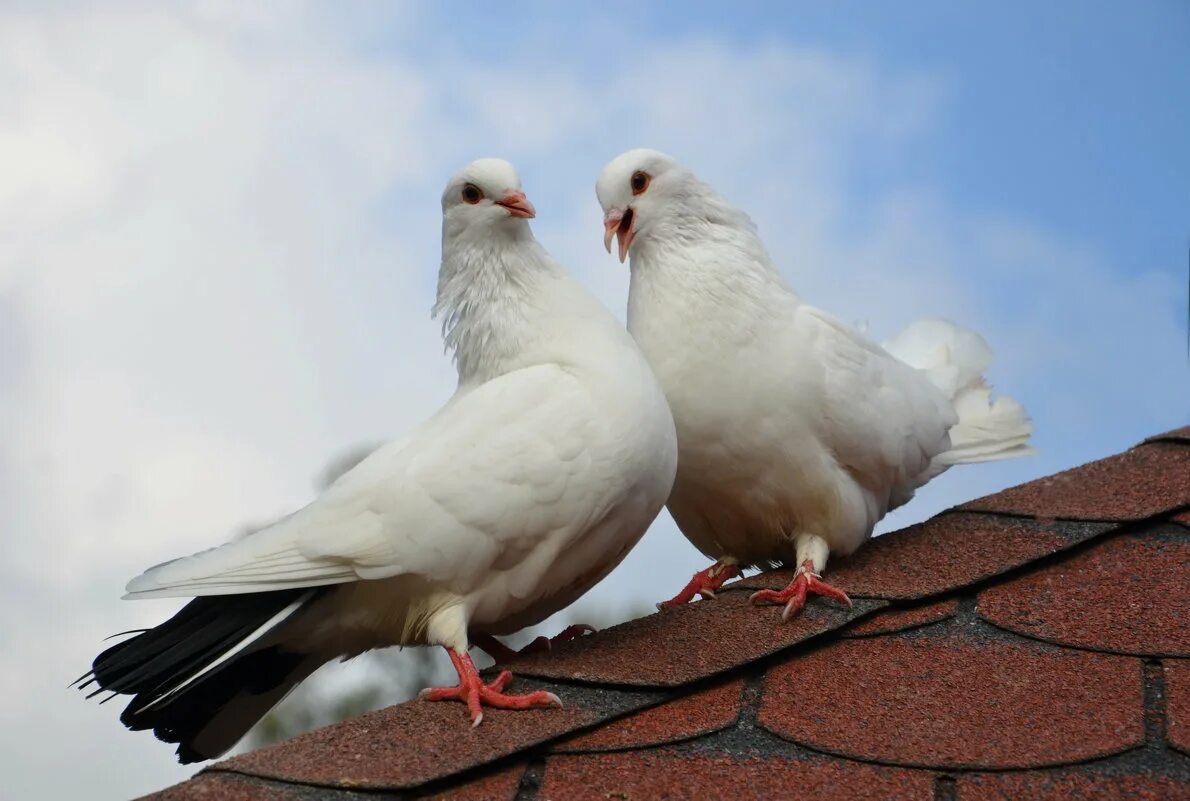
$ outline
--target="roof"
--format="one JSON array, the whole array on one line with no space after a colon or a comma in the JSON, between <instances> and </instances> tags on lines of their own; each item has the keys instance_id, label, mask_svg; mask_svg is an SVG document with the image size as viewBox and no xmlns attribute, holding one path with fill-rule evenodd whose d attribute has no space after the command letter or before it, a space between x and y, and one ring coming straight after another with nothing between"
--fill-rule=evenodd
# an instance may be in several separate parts
<instances>
[{"instance_id":1,"label":"roof","mask_svg":"<svg viewBox=\"0 0 1190 801\"><path fill-rule=\"evenodd\" d=\"M748 604L750 590L785 585L792 573L775 570L728 584L713 602L698 602L626 623L513 663L519 692L548 687L563 698L566 709L525 712L486 710L483 726L471 731L456 704L403 703L211 765L194 778L150 797L170 801L219 798L280 800L370 798L548 799L761 798L837 799L1190 798L1190 491L1190 426L1151 438L1121 454L961 505L923 523L874 539L851 558L832 561L829 578L853 596L852 610L816 598L788 625Z\"/></svg>"}]
</instances>

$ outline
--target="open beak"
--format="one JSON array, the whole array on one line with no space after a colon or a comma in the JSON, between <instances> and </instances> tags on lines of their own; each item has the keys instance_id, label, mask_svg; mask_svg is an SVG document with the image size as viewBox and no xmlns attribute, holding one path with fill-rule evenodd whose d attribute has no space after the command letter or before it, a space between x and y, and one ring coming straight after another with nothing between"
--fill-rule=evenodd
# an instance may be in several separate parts
<instances>
[{"instance_id":1,"label":"open beak","mask_svg":"<svg viewBox=\"0 0 1190 801\"><path fill-rule=\"evenodd\" d=\"M622 264L627 257L629 248L635 235L633 223L635 213L629 208L624 211L612 210L606 213L604 222L605 226L604 242L605 248L610 254L611 250L611 243L613 236L618 238L618 259Z\"/></svg>"},{"instance_id":2,"label":"open beak","mask_svg":"<svg viewBox=\"0 0 1190 801\"><path fill-rule=\"evenodd\" d=\"M528 200L525 194L520 191L514 191L508 193L502 198L494 203L507 209L510 216L526 219L531 219L535 217L535 210L532 204Z\"/></svg>"}]
</instances>

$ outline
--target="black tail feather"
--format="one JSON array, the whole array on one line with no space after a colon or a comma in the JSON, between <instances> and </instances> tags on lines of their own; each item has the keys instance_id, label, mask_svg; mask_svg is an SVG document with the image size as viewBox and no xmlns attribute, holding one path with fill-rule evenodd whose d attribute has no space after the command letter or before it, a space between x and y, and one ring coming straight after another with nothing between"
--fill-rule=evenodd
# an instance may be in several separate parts
<instances>
[{"instance_id":1,"label":"black tail feather","mask_svg":"<svg viewBox=\"0 0 1190 801\"><path fill-rule=\"evenodd\" d=\"M194 749L193 742L207 725L229 702L242 693L259 695L280 685L305 659L304 655L282 651L274 646L232 661L228 667L200 680L164 704L146 709L140 708L151 699L137 695L121 714L120 721L133 731L151 729L161 741L179 744L177 755L183 764L211 758L218 754L203 754Z\"/></svg>"},{"instance_id":2,"label":"black tail feather","mask_svg":"<svg viewBox=\"0 0 1190 801\"><path fill-rule=\"evenodd\" d=\"M237 695L257 696L279 688L306 659L306 655L289 652L276 645L249 649L178 690L182 685L306 593L311 601L321 590L297 589L269 592L195 598L166 622L106 649L95 658L91 671L75 682L82 689L93 683L99 685L88 697L104 691L134 696L119 719L131 730L152 729L160 740L179 744L178 757L184 763L211 758L218 754L200 753L192 745L203 730Z\"/></svg>"}]
</instances>

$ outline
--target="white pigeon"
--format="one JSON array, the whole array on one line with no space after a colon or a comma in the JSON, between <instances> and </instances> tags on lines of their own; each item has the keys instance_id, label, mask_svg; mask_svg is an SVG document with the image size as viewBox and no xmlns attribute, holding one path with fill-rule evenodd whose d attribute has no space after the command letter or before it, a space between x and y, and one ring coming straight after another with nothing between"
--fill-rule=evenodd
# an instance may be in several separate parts
<instances>
[{"instance_id":1,"label":"white pigeon","mask_svg":"<svg viewBox=\"0 0 1190 801\"><path fill-rule=\"evenodd\" d=\"M784 620L800 611L808 593L827 595L850 605L845 593L820 580L830 553L849 555L869 538L876 523L890 510L910 501L916 489L954 464L1010 458L1027 454L1031 425L1020 404L1004 396L993 402L982 375L992 356L982 337L944 321L917 322L884 347L799 298L772 263L750 219L670 156L639 148L616 157L601 172L595 189L605 215L605 247L617 236L620 261L632 254L628 325L666 392L678 431L680 466L668 507L684 535L716 564L696 575L682 592L661 606L685 603L698 594L708 597L743 567L796 564L796 577L785 590L756 593L753 601L784 603Z\"/></svg>"},{"instance_id":2,"label":"white pigeon","mask_svg":"<svg viewBox=\"0 0 1190 801\"><path fill-rule=\"evenodd\" d=\"M263 530L213 549L154 567L128 583L128 597L198 596L170 620L101 653L86 678L112 693L135 695L120 719L131 729L154 729L160 739L178 744L180 762L203 760L224 752L290 689L324 663L392 644L445 646L459 674L459 687L425 690L423 698L463 700L475 725L482 719L481 705L511 709L561 704L554 694L506 695L507 671L485 686L468 654L469 631L486 636L515 632L570 604L616 567L662 508L672 485L677 457L674 425L662 392L637 346L621 324L555 262L531 234L527 219L536 216L511 165L500 159L474 161L452 177L443 194L442 259L435 310L458 366L459 386L445 406L409 436L379 449L335 482L311 504Z\"/></svg>"}]
</instances>

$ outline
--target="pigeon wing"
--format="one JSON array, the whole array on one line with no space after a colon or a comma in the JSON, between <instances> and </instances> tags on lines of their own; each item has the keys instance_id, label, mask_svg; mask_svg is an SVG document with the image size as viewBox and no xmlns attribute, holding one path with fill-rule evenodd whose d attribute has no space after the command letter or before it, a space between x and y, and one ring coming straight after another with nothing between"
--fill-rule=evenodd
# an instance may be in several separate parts
<instances>
[{"instance_id":1,"label":"pigeon wing","mask_svg":"<svg viewBox=\"0 0 1190 801\"><path fill-rule=\"evenodd\" d=\"M957 419L947 398L920 372L900 361L847 324L814 307L802 305L797 310L796 330L800 348L810 348L813 362L821 365L822 414L816 415L821 439L834 454L838 462L848 468L863 485L904 486L914 484L916 478L927 471L932 459L949 448L948 431Z\"/></svg>"},{"instance_id":2,"label":"pigeon wing","mask_svg":"<svg viewBox=\"0 0 1190 801\"><path fill-rule=\"evenodd\" d=\"M592 457L591 444L599 441L601 423L593 402L576 378L557 365L540 365L515 371L458 394L409 438L382 447L342 477L309 506L267 528L226 545L154 567L128 584L129 597L188 596L266 591L413 574L467 589L494 567L527 557L549 534L561 542L591 526L615 504L617 486L609 479L615 468Z\"/></svg>"}]
</instances>

